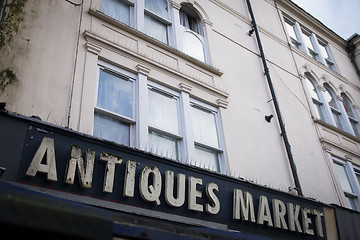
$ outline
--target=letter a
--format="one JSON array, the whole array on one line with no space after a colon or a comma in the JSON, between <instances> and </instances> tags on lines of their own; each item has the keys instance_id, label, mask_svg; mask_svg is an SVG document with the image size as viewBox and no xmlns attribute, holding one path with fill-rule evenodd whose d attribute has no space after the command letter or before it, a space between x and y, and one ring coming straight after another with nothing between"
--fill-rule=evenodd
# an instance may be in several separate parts
<instances>
[{"instance_id":1,"label":"letter a","mask_svg":"<svg viewBox=\"0 0 360 240\"><path fill-rule=\"evenodd\" d=\"M54 139L46 137L44 137L38 149L35 154L29 167L26 173L26 175L34 177L38 171L40 172L47 173L47 180L56 181L57 181L57 177L56 164L55 158ZM46 155L46 164L42 164L41 162Z\"/></svg>"}]
</instances>

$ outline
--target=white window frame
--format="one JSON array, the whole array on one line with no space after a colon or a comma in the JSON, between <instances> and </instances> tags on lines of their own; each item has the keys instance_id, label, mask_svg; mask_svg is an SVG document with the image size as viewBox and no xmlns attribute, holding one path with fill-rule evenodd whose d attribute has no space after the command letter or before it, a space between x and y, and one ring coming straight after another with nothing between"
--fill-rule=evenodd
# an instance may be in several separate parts
<instances>
[{"instance_id":1,"label":"white window frame","mask_svg":"<svg viewBox=\"0 0 360 240\"><path fill-rule=\"evenodd\" d=\"M153 126L148 122L142 124L147 124L148 130L148 132L152 131L159 134L176 140L177 142L177 147L178 153L175 160L179 160L183 158L184 147L183 146L183 139L184 139L182 119L183 118L181 110L181 102L180 95L178 92L174 91L154 82L149 81L148 84L148 91L153 91L167 96L173 98L177 100L177 107L179 131L179 133L172 133L160 128ZM150 100L151 99L146 100L149 102ZM150 151L153 149L149 149Z\"/></svg>"},{"instance_id":2,"label":"white window frame","mask_svg":"<svg viewBox=\"0 0 360 240\"><path fill-rule=\"evenodd\" d=\"M296 39L292 38L287 30L287 33L288 37L293 46L294 46L298 49L300 49L302 44L299 40L298 31L297 33L296 26L295 27L296 23L296 22L291 20L287 17L284 17L284 20L285 24L293 28L294 33L296 37Z\"/></svg>"},{"instance_id":3,"label":"white window frame","mask_svg":"<svg viewBox=\"0 0 360 240\"><path fill-rule=\"evenodd\" d=\"M130 1L132 0L117 0L121 2L122 2L127 5L129 6L129 10L130 14L129 19L129 25L127 26L134 27L135 27L135 20L134 22L135 18L136 12L134 7L135 5L133 1L137 1L136 0ZM117 19L113 18L115 20L126 25L128 24L124 23ZM103 12L106 16L107 14Z\"/></svg>"},{"instance_id":4,"label":"white window frame","mask_svg":"<svg viewBox=\"0 0 360 240\"><path fill-rule=\"evenodd\" d=\"M341 198L344 206L348 208L353 209L349 206L346 198L350 198L354 199L354 202L357 208L352 210L360 211L360 185L358 180L356 176L356 171L360 176L360 168L355 166L349 161L345 161L338 158L334 156L332 156L333 164L337 164L343 166L345 169L346 174L349 181L350 187L351 187L353 191L352 193L346 192L342 189L341 183L337 174L334 166L332 164L332 168L335 178L335 182L337 186L341 191Z\"/></svg>"},{"instance_id":5,"label":"white window frame","mask_svg":"<svg viewBox=\"0 0 360 240\"><path fill-rule=\"evenodd\" d=\"M171 15L170 13L171 9L170 6L169 1L165 0L168 9L167 13L167 18L165 18L150 10L145 8L145 0L141 0L144 1L143 6L143 18L145 18L145 14L146 15L155 20L158 21L163 24L166 25L166 33L167 37L165 44L170 45L172 45L171 39L172 39L171 35L171 30L172 24L170 16ZM143 22L144 26L140 26L137 28L144 29L145 24L144 21L146 20L143 20Z\"/></svg>"},{"instance_id":6,"label":"white window frame","mask_svg":"<svg viewBox=\"0 0 360 240\"><path fill-rule=\"evenodd\" d=\"M220 115L218 109L202 102L198 100L191 98L189 103L187 105L189 108L193 107L194 106L201 109L205 111L212 112L210 113L214 114L215 119L215 123L218 140L218 147L216 147L204 144L205 143L198 142L193 139L193 134L187 134L191 136L191 137L192 138L187 140L191 142L192 149L190 150L193 154L195 150L195 146L197 146L208 149L217 153L218 164L219 168L219 172L223 173L227 173L228 168L226 160L225 152L224 141L222 133L223 133L221 126L221 120ZM187 128L188 131L193 131L191 124ZM196 163L196 159L190 159L190 161L195 161L195 165L199 163ZM191 111L190 109L188 110Z\"/></svg>"},{"instance_id":7,"label":"white window frame","mask_svg":"<svg viewBox=\"0 0 360 240\"><path fill-rule=\"evenodd\" d=\"M319 53L321 57L321 61L324 65L328 67L334 71L337 72L337 69L333 60L333 58L331 52L329 48L329 46L325 41L318 39L317 44L318 42L319 48L323 47L326 52L326 53L328 57L324 56L323 55L321 50L319 49Z\"/></svg>"},{"instance_id":8,"label":"white window frame","mask_svg":"<svg viewBox=\"0 0 360 240\"><path fill-rule=\"evenodd\" d=\"M290 35L286 29L286 32L292 44L303 52L310 56L310 57L326 66L333 71L338 72L335 62L328 45L324 40L320 39L313 33L306 28L307 27L302 26L296 21L284 15L283 20L285 24L292 25L294 29L295 34L297 38L296 40L290 37ZM327 58L323 56L320 50L320 45L324 46L326 50L329 57ZM307 46L305 42L304 37L308 37L311 43L311 49Z\"/></svg>"},{"instance_id":9,"label":"white window frame","mask_svg":"<svg viewBox=\"0 0 360 240\"><path fill-rule=\"evenodd\" d=\"M130 147L135 147L136 137L136 124L137 120L136 111L136 100L137 96L136 91L136 77L135 75L120 68L114 66L102 61L98 61L98 74L97 78L95 95L94 102L94 116L96 112L97 113L120 121L129 124L130 130ZM100 78L100 70L102 69L114 75L133 82L133 96L132 117L130 118L99 107L97 105L98 94L98 90Z\"/></svg>"},{"instance_id":10,"label":"white window frame","mask_svg":"<svg viewBox=\"0 0 360 240\"><path fill-rule=\"evenodd\" d=\"M202 45L203 57L205 59L199 59L192 56L188 54L188 55L205 63L208 63L208 54L206 40L205 33L206 35L204 24L202 20L198 14L193 10L196 14L196 18L201 22L201 28L203 35L200 34L184 26L180 23L180 14L181 8L184 6L180 6L182 7L178 10L179 12L179 22L180 34L179 39L176 40L179 41L179 47L178 45L179 50L185 53L183 48L182 39L183 36L185 32L191 34L200 41Z\"/></svg>"}]
</instances>

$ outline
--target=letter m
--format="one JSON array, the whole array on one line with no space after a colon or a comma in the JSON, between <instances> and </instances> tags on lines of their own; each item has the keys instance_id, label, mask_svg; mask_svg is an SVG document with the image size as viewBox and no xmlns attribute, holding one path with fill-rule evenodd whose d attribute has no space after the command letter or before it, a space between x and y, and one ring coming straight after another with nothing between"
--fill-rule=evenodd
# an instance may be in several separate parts
<instances>
[{"instance_id":1,"label":"letter m","mask_svg":"<svg viewBox=\"0 0 360 240\"><path fill-rule=\"evenodd\" d=\"M252 195L248 192L244 192L244 196L240 189L234 189L233 202L233 219L240 219L241 216L241 220L246 221L256 222L255 217L254 207ZM249 218L249 213L250 215L250 221Z\"/></svg>"}]
</instances>

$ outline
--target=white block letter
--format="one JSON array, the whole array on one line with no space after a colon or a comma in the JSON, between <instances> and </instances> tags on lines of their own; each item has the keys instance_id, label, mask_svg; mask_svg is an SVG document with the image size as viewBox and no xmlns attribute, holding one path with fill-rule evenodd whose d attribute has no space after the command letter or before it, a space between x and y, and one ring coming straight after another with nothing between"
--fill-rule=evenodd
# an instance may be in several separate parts
<instances>
[{"instance_id":1,"label":"white block letter","mask_svg":"<svg viewBox=\"0 0 360 240\"><path fill-rule=\"evenodd\" d=\"M217 192L219 191L218 185L216 183L210 182L212 183L208 183L206 187L206 194L209 200L210 200L210 205L208 202L205 206L205 211L210 214L217 214L220 210L220 202L217 196L215 195L214 190Z\"/></svg>"},{"instance_id":2,"label":"white block letter","mask_svg":"<svg viewBox=\"0 0 360 240\"><path fill-rule=\"evenodd\" d=\"M116 164L120 164L122 163L122 159L113 155L106 153L102 152L100 156L100 160L105 161L107 162L104 177L104 181L103 192L113 193L113 187L115 170Z\"/></svg>"},{"instance_id":3,"label":"white block letter","mask_svg":"<svg viewBox=\"0 0 360 240\"><path fill-rule=\"evenodd\" d=\"M200 199L202 196L202 191L197 190L196 187L198 185L202 186L202 179L190 176L189 179L188 186L189 184L188 205L189 203L188 208L190 210L198 211L202 212L203 210L203 205L199 204L196 203L196 199L199 197Z\"/></svg>"},{"instance_id":4,"label":"white block letter","mask_svg":"<svg viewBox=\"0 0 360 240\"><path fill-rule=\"evenodd\" d=\"M31 176L35 176L38 171L40 172L47 173L47 180L56 181L57 181L57 177L56 164L55 158L54 139L46 137L44 137L30 164L28 169L26 173L26 175ZM46 153L46 164L41 163L45 155Z\"/></svg>"},{"instance_id":5,"label":"white block letter","mask_svg":"<svg viewBox=\"0 0 360 240\"><path fill-rule=\"evenodd\" d=\"M185 201L185 175L183 174L177 174L177 198L174 197L174 172L172 171L166 171L165 178L165 199L168 205L175 207L179 207L183 205Z\"/></svg>"},{"instance_id":6,"label":"white block letter","mask_svg":"<svg viewBox=\"0 0 360 240\"><path fill-rule=\"evenodd\" d=\"M73 144L71 147L70 159L68 160L66 178L65 177L65 182L69 184L74 184L75 172L77 170L81 187L87 188L91 188L92 182L94 162L95 160L95 150L89 149L87 149L86 154L86 168L84 162L82 155L81 148L81 147Z\"/></svg>"},{"instance_id":7,"label":"white block letter","mask_svg":"<svg viewBox=\"0 0 360 240\"><path fill-rule=\"evenodd\" d=\"M160 205L161 201L160 203L159 197L161 193L161 183L162 185L161 178L161 174L158 168L157 168L153 166L145 166L141 173L140 178L140 193L142 197L145 201L151 202L155 202L156 205ZM152 178L153 185L149 185L149 177L151 173L153 180Z\"/></svg>"}]
</instances>

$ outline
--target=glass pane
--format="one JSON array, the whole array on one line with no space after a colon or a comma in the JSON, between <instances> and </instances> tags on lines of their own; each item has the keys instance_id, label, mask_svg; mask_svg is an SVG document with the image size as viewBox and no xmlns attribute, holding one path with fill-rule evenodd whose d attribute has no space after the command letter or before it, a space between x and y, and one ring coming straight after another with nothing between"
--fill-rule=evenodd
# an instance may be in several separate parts
<instances>
[{"instance_id":1,"label":"glass pane","mask_svg":"<svg viewBox=\"0 0 360 240\"><path fill-rule=\"evenodd\" d=\"M130 25L130 9L129 5L128 5L123 2L119 0L102 0L101 3L102 12L111 17L119 21L128 25Z\"/></svg>"},{"instance_id":2,"label":"glass pane","mask_svg":"<svg viewBox=\"0 0 360 240\"><path fill-rule=\"evenodd\" d=\"M360 135L359 126L358 122L353 121L355 120L349 119L353 130L355 134L356 137L360 138Z\"/></svg>"},{"instance_id":3,"label":"glass pane","mask_svg":"<svg viewBox=\"0 0 360 240\"><path fill-rule=\"evenodd\" d=\"M133 82L114 75L107 72L101 69L100 72L100 76L98 89L98 93L97 106L101 108L105 109L118 114L124 116L131 118L133 117Z\"/></svg>"},{"instance_id":4,"label":"glass pane","mask_svg":"<svg viewBox=\"0 0 360 240\"><path fill-rule=\"evenodd\" d=\"M355 202L356 198L352 197L350 197L346 196L348 207L354 210L357 210L356 204Z\"/></svg>"},{"instance_id":5,"label":"glass pane","mask_svg":"<svg viewBox=\"0 0 360 240\"><path fill-rule=\"evenodd\" d=\"M314 102L315 107L318 117L321 117L319 118L325 121L325 118L320 104L316 102Z\"/></svg>"},{"instance_id":6,"label":"glass pane","mask_svg":"<svg viewBox=\"0 0 360 240\"><path fill-rule=\"evenodd\" d=\"M168 9L167 2L164 0L145 0L145 8L150 11L157 14L158 15L166 19L168 18Z\"/></svg>"},{"instance_id":7,"label":"glass pane","mask_svg":"<svg viewBox=\"0 0 360 240\"><path fill-rule=\"evenodd\" d=\"M321 43L319 43L319 49L321 53L321 54L325 59L329 59L329 56L327 51L326 46Z\"/></svg>"},{"instance_id":8,"label":"glass pane","mask_svg":"<svg viewBox=\"0 0 360 240\"><path fill-rule=\"evenodd\" d=\"M203 43L202 42L195 34L188 31L184 31L183 33L182 46L182 51L192 57L197 59L201 61L204 61L205 59L204 54Z\"/></svg>"},{"instance_id":9,"label":"glass pane","mask_svg":"<svg viewBox=\"0 0 360 240\"><path fill-rule=\"evenodd\" d=\"M307 83L307 87L310 93L312 98L318 100L316 101L320 101L318 96L317 91L314 85L311 80L310 81L307 77L306 85Z\"/></svg>"},{"instance_id":10,"label":"glass pane","mask_svg":"<svg viewBox=\"0 0 360 240\"><path fill-rule=\"evenodd\" d=\"M167 136L156 133L157 132L150 131L149 134L149 143L150 151L155 154L158 155L166 157L171 159L175 159L176 160L178 155L177 152L177 143L176 139L171 138Z\"/></svg>"},{"instance_id":11,"label":"glass pane","mask_svg":"<svg viewBox=\"0 0 360 240\"><path fill-rule=\"evenodd\" d=\"M167 44L167 25L145 14L144 15L144 33L162 42Z\"/></svg>"},{"instance_id":12,"label":"glass pane","mask_svg":"<svg viewBox=\"0 0 360 240\"><path fill-rule=\"evenodd\" d=\"M169 97L151 90L149 90L149 122L150 126L153 126L165 131L177 134L179 133L178 112L178 106L177 99Z\"/></svg>"},{"instance_id":13,"label":"glass pane","mask_svg":"<svg viewBox=\"0 0 360 240\"><path fill-rule=\"evenodd\" d=\"M121 144L122 144L129 146L130 144L130 125L115 119L95 113L94 120L94 136Z\"/></svg>"},{"instance_id":14,"label":"glass pane","mask_svg":"<svg viewBox=\"0 0 360 240\"><path fill-rule=\"evenodd\" d=\"M348 178L345 167L342 165L335 163L334 162L335 170L336 172L341 185L344 192L353 193L353 191Z\"/></svg>"},{"instance_id":15,"label":"glass pane","mask_svg":"<svg viewBox=\"0 0 360 240\"><path fill-rule=\"evenodd\" d=\"M337 127L341 129L343 129L343 128L340 117L340 113L336 112L337 111L332 110L333 117L335 121Z\"/></svg>"},{"instance_id":16,"label":"glass pane","mask_svg":"<svg viewBox=\"0 0 360 240\"><path fill-rule=\"evenodd\" d=\"M353 113L352 108L349 102L346 97L343 97L343 101L342 102L346 111L346 112L348 116L354 118L355 120L355 117Z\"/></svg>"},{"instance_id":17,"label":"glass pane","mask_svg":"<svg viewBox=\"0 0 360 240\"><path fill-rule=\"evenodd\" d=\"M313 51L314 51L314 50L311 40L310 35L309 35L306 33L302 32L303 38L303 39L305 46Z\"/></svg>"},{"instance_id":18,"label":"glass pane","mask_svg":"<svg viewBox=\"0 0 360 240\"><path fill-rule=\"evenodd\" d=\"M359 186L360 184L360 172L356 172L356 176Z\"/></svg>"},{"instance_id":19,"label":"glass pane","mask_svg":"<svg viewBox=\"0 0 360 240\"><path fill-rule=\"evenodd\" d=\"M291 38L297 40L297 37L294 29L294 25L286 21L285 22L286 23L285 25L288 33Z\"/></svg>"},{"instance_id":20,"label":"glass pane","mask_svg":"<svg viewBox=\"0 0 360 240\"><path fill-rule=\"evenodd\" d=\"M323 94L326 102L327 102L329 106L337 110L338 110L338 108L335 101L333 94L328 90L326 89Z\"/></svg>"},{"instance_id":21,"label":"glass pane","mask_svg":"<svg viewBox=\"0 0 360 240\"><path fill-rule=\"evenodd\" d=\"M192 107L191 115L192 121L192 125L194 137L194 140L200 143L202 143L211 146L218 147L218 140L216 124L215 119L215 114L197 108L193 106Z\"/></svg>"},{"instance_id":22,"label":"glass pane","mask_svg":"<svg viewBox=\"0 0 360 240\"><path fill-rule=\"evenodd\" d=\"M218 153L214 151L212 151L208 149L197 146L195 146L195 151L194 158L196 162L196 165L212 170L217 171L219 171L218 158Z\"/></svg>"}]
</instances>

